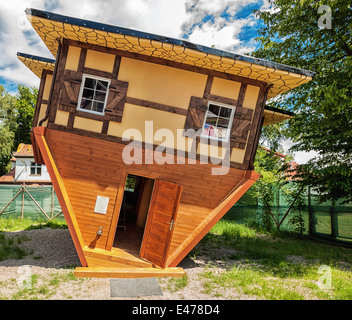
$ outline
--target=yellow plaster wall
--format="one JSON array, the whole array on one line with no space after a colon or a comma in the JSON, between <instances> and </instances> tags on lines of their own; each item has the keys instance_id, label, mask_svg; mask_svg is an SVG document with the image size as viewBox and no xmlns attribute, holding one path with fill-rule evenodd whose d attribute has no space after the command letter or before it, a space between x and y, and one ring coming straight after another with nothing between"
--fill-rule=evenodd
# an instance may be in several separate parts
<instances>
[{"instance_id":1,"label":"yellow plaster wall","mask_svg":"<svg viewBox=\"0 0 352 320\"><path fill-rule=\"evenodd\" d=\"M46 114L47 106L46 104L41 104L40 109L38 120L38 124L39 126L39 122L44 118ZM47 120L40 126L46 127L47 125Z\"/></svg>"},{"instance_id":2,"label":"yellow plaster wall","mask_svg":"<svg viewBox=\"0 0 352 320\"><path fill-rule=\"evenodd\" d=\"M211 94L233 99L238 99L239 91L240 91L241 83L233 81L220 78L214 77L211 89Z\"/></svg>"},{"instance_id":3,"label":"yellow plaster wall","mask_svg":"<svg viewBox=\"0 0 352 320\"><path fill-rule=\"evenodd\" d=\"M52 75L47 74L46 76L45 85L44 83L44 88L42 96L42 99L47 100L49 99L50 90L52 81Z\"/></svg>"},{"instance_id":4,"label":"yellow plaster wall","mask_svg":"<svg viewBox=\"0 0 352 320\"><path fill-rule=\"evenodd\" d=\"M113 70L115 59L115 55L110 54L91 50L87 50L87 54L85 63L85 67L103 71L108 72L112 72Z\"/></svg>"},{"instance_id":5,"label":"yellow plaster wall","mask_svg":"<svg viewBox=\"0 0 352 320\"><path fill-rule=\"evenodd\" d=\"M78 129L82 129L91 131L99 133L101 132L103 122L101 121L94 120L80 117L76 116L75 118L73 127Z\"/></svg>"},{"instance_id":6,"label":"yellow plaster wall","mask_svg":"<svg viewBox=\"0 0 352 320\"><path fill-rule=\"evenodd\" d=\"M65 69L71 70L73 71L77 71L80 57L81 49L80 47L73 46L69 46Z\"/></svg>"},{"instance_id":7,"label":"yellow plaster wall","mask_svg":"<svg viewBox=\"0 0 352 320\"><path fill-rule=\"evenodd\" d=\"M234 162L241 163L243 163L244 159L244 157L246 149L243 149L233 148L231 154L230 160ZM247 145L246 146L247 148Z\"/></svg>"},{"instance_id":8,"label":"yellow plaster wall","mask_svg":"<svg viewBox=\"0 0 352 320\"><path fill-rule=\"evenodd\" d=\"M252 109L254 110L256 106L257 101L260 89L260 87L249 85L248 85L246 90L245 99L244 97L243 107Z\"/></svg>"},{"instance_id":9,"label":"yellow plaster wall","mask_svg":"<svg viewBox=\"0 0 352 320\"><path fill-rule=\"evenodd\" d=\"M57 110L55 121L56 124L60 125L67 126L69 116L69 112L64 111L60 110Z\"/></svg>"},{"instance_id":10,"label":"yellow plaster wall","mask_svg":"<svg viewBox=\"0 0 352 320\"><path fill-rule=\"evenodd\" d=\"M168 147L176 147L178 142L178 147L182 150L189 150L191 143L188 143L188 138L182 137L182 131L186 117L181 115L173 114L168 112L130 104L126 103L121 123L114 122L110 121L107 134L120 137L122 137L126 129L138 129L137 136L133 137L137 140L141 139L146 142L158 145L161 144ZM168 133L162 129L169 129L173 135L166 139L167 138L162 137ZM159 136L163 140L154 140ZM153 121L153 123L147 123L146 125L145 121Z\"/></svg>"},{"instance_id":11,"label":"yellow plaster wall","mask_svg":"<svg viewBox=\"0 0 352 320\"><path fill-rule=\"evenodd\" d=\"M151 63L122 57L118 79L129 82L128 92L128 96L144 100L151 101L184 109L188 109L191 96L195 96L202 97L204 92L207 76L205 75L166 66Z\"/></svg>"}]
</instances>

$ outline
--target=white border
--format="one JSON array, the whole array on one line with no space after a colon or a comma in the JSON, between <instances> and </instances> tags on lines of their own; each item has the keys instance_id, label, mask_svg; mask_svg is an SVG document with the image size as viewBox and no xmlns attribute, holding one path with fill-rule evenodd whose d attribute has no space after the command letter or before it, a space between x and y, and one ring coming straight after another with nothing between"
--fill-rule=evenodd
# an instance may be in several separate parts
<instances>
[{"instance_id":1,"label":"white border","mask_svg":"<svg viewBox=\"0 0 352 320\"><path fill-rule=\"evenodd\" d=\"M206 111L202 127L202 132L203 132L207 117L209 109L209 105L212 104L217 106L224 107L231 109L232 109L229 121L229 125L227 133L225 139L220 138L206 135L203 135L203 133L201 133L200 137L218 141L228 142L232 126L234 115L236 108L236 106L229 105L222 103L213 101L209 101L207 107L207 111Z\"/></svg>"},{"instance_id":2,"label":"white border","mask_svg":"<svg viewBox=\"0 0 352 320\"><path fill-rule=\"evenodd\" d=\"M83 74L82 79L79 95L78 102L76 110L85 112L98 115L104 116L105 114L105 110L109 93L109 90L111 79L104 78L89 74ZM106 81L108 82L104 104L103 112L99 112L85 109L81 108L80 107L83 92L85 81L85 80L87 77L92 79Z\"/></svg>"}]
</instances>

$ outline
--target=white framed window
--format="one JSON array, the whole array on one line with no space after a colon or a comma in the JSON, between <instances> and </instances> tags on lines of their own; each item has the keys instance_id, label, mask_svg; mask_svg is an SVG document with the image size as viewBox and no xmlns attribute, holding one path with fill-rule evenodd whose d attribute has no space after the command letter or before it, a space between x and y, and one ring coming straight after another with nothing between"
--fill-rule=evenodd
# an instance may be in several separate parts
<instances>
[{"instance_id":1,"label":"white framed window","mask_svg":"<svg viewBox=\"0 0 352 320\"><path fill-rule=\"evenodd\" d=\"M108 79L86 74L83 74L81 87L80 90L77 109L78 110L100 115L104 115L105 109L107 102L110 80Z\"/></svg>"},{"instance_id":2,"label":"white framed window","mask_svg":"<svg viewBox=\"0 0 352 320\"><path fill-rule=\"evenodd\" d=\"M40 164L34 163L36 162L31 162L30 171L30 175L41 175L42 167L42 165Z\"/></svg>"},{"instance_id":3,"label":"white framed window","mask_svg":"<svg viewBox=\"0 0 352 320\"><path fill-rule=\"evenodd\" d=\"M207 110L205 116L201 136L206 138L213 139L223 141L228 141L230 135L235 109L236 107L216 102L209 101Z\"/></svg>"}]
</instances>

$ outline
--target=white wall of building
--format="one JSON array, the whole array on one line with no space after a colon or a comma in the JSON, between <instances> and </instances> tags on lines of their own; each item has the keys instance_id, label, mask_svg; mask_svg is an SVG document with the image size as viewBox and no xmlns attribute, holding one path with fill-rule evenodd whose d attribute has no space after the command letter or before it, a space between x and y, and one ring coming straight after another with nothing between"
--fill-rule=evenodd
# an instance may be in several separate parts
<instances>
[{"instance_id":1,"label":"white wall of building","mask_svg":"<svg viewBox=\"0 0 352 320\"><path fill-rule=\"evenodd\" d=\"M34 163L34 158L16 158L15 169L15 181L50 181L50 177L48 173L47 169L45 165L41 165L41 170L40 174L33 174L31 172L31 163ZM38 173L38 169L37 172Z\"/></svg>"}]
</instances>

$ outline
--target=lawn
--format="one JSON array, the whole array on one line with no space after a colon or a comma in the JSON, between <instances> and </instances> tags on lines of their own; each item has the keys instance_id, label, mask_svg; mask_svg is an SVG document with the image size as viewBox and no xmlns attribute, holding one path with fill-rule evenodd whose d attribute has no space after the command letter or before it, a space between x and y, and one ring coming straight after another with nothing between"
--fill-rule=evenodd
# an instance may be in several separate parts
<instances>
[{"instance_id":1,"label":"lawn","mask_svg":"<svg viewBox=\"0 0 352 320\"><path fill-rule=\"evenodd\" d=\"M269 233L258 228L237 224L233 221L222 219L214 227L189 254L187 258L193 265L185 269L187 276L180 278L159 279L162 289L169 299L215 299L307 300L321 299L328 300L352 300L352 249L320 243L294 233L281 232ZM85 292L85 299L93 298L100 292L104 297L109 298L109 285L102 279L98 281L79 281L72 275L72 269L58 269L59 273L54 273L49 269L42 268L42 273L33 274L32 289L17 290L14 279L3 280L2 287L13 288L13 292L0 297L0 299L42 299L60 297L58 292L66 292L70 299L75 299L72 288L80 288L80 292ZM53 228L68 228L63 221L44 222L40 223L28 220L0 219L0 262L9 259L25 259L37 253L25 251L20 244L30 240L14 230ZM197 272L192 274L192 269L196 265ZM89 286L97 286L93 291ZM39 267L41 260L37 260ZM12 277L16 278L17 273Z\"/></svg>"},{"instance_id":2,"label":"lawn","mask_svg":"<svg viewBox=\"0 0 352 320\"><path fill-rule=\"evenodd\" d=\"M339 300L352 299L352 249L329 245L310 240L307 236L303 237L297 234L284 232L268 233L256 228L252 228L226 220L221 220L202 240L191 255L215 255L214 259L219 259L219 251L224 253L223 260L228 262L226 268L220 272L215 268L209 267L201 276L206 293L222 294L220 289L235 288L242 293L256 298L274 300L295 300L328 299Z\"/></svg>"}]
</instances>

